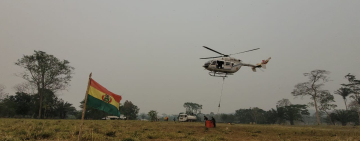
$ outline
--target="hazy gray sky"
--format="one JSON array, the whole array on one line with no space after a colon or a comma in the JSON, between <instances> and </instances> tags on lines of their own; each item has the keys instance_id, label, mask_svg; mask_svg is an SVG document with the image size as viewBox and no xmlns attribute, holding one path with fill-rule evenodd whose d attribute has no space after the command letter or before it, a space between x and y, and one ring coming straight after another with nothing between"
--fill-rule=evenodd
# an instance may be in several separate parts
<instances>
[{"instance_id":1,"label":"hazy gray sky","mask_svg":"<svg viewBox=\"0 0 360 141\"><path fill-rule=\"evenodd\" d=\"M187 102L195 102L203 105L203 113L217 112L217 108L220 94L222 79L209 76L202 66L206 61L198 58L218 55L203 48L204 45L226 54L234 53L260 47L261 50L233 56L242 60L246 63L258 63L262 60L272 57L265 71L252 72L250 68L244 67L234 75L226 79L223 94L220 113L229 113L241 108L258 107L268 110L275 107L276 102L283 98L288 98L293 103L309 103L311 98L293 99L291 92L296 84L308 80L301 74L316 69L323 69L331 71L330 77L333 81L326 84L325 88L332 92L340 87L340 84L348 82L343 77L348 73L353 73L360 79L359 57L360 47L360 1L356 0L340 1L336 0L266 1L213 1L184 1L160 0L144 1L117 1L113 0L103 1L56 1L38 0L34 1L0 0L0 62L1 68L0 83L6 86L9 93L14 94L13 86L25 80L13 75L24 70L13 63L24 55L32 55L34 50L42 50L59 58L69 60L71 65L75 68L75 73L68 91L61 91L58 95L78 108L80 102L84 97L89 73L93 71L93 79L101 84L111 91L123 97L122 103L126 100L130 100L140 108L140 113L156 109L159 113L176 114L184 111L183 104ZM341 96L335 95L339 108L345 108Z\"/></svg>"}]
</instances>

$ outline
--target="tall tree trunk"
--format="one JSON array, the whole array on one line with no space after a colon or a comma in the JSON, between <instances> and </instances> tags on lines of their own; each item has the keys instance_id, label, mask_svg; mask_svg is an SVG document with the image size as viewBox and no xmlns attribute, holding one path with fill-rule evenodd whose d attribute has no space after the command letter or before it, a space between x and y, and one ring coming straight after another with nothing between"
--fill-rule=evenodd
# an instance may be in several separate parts
<instances>
[{"instance_id":1,"label":"tall tree trunk","mask_svg":"<svg viewBox=\"0 0 360 141\"><path fill-rule=\"evenodd\" d=\"M346 126L347 124L347 122L343 121L341 122L342 126Z\"/></svg>"},{"instance_id":2,"label":"tall tree trunk","mask_svg":"<svg viewBox=\"0 0 360 141\"><path fill-rule=\"evenodd\" d=\"M294 125L294 120L290 120L290 124L293 125Z\"/></svg>"},{"instance_id":3,"label":"tall tree trunk","mask_svg":"<svg viewBox=\"0 0 360 141\"><path fill-rule=\"evenodd\" d=\"M345 107L347 111L348 109L347 108L346 99L344 99Z\"/></svg>"},{"instance_id":4,"label":"tall tree trunk","mask_svg":"<svg viewBox=\"0 0 360 141\"><path fill-rule=\"evenodd\" d=\"M38 88L39 98L40 96L40 100L39 103L40 101L39 109L39 113L38 118L41 119L41 115L42 103L42 90L40 89L40 85Z\"/></svg>"},{"instance_id":5,"label":"tall tree trunk","mask_svg":"<svg viewBox=\"0 0 360 141\"><path fill-rule=\"evenodd\" d=\"M358 111L359 123L360 125L360 111Z\"/></svg>"},{"instance_id":6,"label":"tall tree trunk","mask_svg":"<svg viewBox=\"0 0 360 141\"><path fill-rule=\"evenodd\" d=\"M44 114L43 118L46 119L46 112L47 108L46 110L47 106L45 104L44 110Z\"/></svg>"},{"instance_id":7,"label":"tall tree trunk","mask_svg":"<svg viewBox=\"0 0 360 141\"><path fill-rule=\"evenodd\" d=\"M39 116L40 120L41 118L41 114L42 102L42 98L44 94L45 86L45 79L44 81L45 77L44 74L45 76L45 72L42 73L41 82L42 88L40 88L40 94L39 92L40 98L40 103ZM40 87L40 85L37 86Z\"/></svg>"},{"instance_id":8,"label":"tall tree trunk","mask_svg":"<svg viewBox=\"0 0 360 141\"><path fill-rule=\"evenodd\" d=\"M314 92L313 98L314 102L315 110L316 110L317 124L320 125L320 121L318 109L316 99L317 101L316 97L317 95L317 91L314 87L314 85L316 81L314 79L312 86L312 88Z\"/></svg>"},{"instance_id":9,"label":"tall tree trunk","mask_svg":"<svg viewBox=\"0 0 360 141\"><path fill-rule=\"evenodd\" d=\"M355 93L355 101L358 102L356 103L360 105L360 101L358 100L360 100L359 93ZM357 113L358 111L359 123L360 125L360 112L358 109Z\"/></svg>"},{"instance_id":10,"label":"tall tree trunk","mask_svg":"<svg viewBox=\"0 0 360 141\"><path fill-rule=\"evenodd\" d=\"M314 98L314 102L316 111L317 123L319 125L320 125L320 121L318 109L317 105L316 98Z\"/></svg>"},{"instance_id":11,"label":"tall tree trunk","mask_svg":"<svg viewBox=\"0 0 360 141\"><path fill-rule=\"evenodd\" d=\"M325 112L327 115L328 119L329 119L331 124L335 125L335 121L334 123L329 113L325 110Z\"/></svg>"},{"instance_id":12,"label":"tall tree trunk","mask_svg":"<svg viewBox=\"0 0 360 141\"><path fill-rule=\"evenodd\" d=\"M328 115L328 120L330 120L330 122L333 126L334 125L336 124L333 122L331 117L330 116L330 115Z\"/></svg>"}]
</instances>

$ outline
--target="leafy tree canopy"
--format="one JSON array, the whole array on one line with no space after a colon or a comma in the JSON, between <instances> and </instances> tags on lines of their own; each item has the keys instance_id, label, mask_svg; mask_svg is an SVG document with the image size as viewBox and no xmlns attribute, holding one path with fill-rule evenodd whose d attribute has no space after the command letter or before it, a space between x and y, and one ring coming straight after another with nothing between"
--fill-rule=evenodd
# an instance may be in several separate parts
<instances>
[{"instance_id":1,"label":"leafy tree canopy","mask_svg":"<svg viewBox=\"0 0 360 141\"><path fill-rule=\"evenodd\" d=\"M130 101L128 101L126 100L124 104L119 107L120 114L122 114L126 116L127 118L127 119L131 120L135 120L136 119L140 109Z\"/></svg>"},{"instance_id":2,"label":"leafy tree canopy","mask_svg":"<svg viewBox=\"0 0 360 141\"><path fill-rule=\"evenodd\" d=\"M189 102L185 102L187 103L184 103L183 107L186 108L186 113L189 114L194 114L201 113L202 105L195 103Z\"/></svg>"},{"instance_id":3,"label":"leafy tree canopy","mask_svg":"<svg viewBox=\"0 0 360 141\"><path fill-rule=\"evenodd\" d=\"M20 60L19 58L15 64L25 69L25 72L21 73L20 76L37 87L38 93L40 98L39 101L39 113L38 117L41 118L42 104L42 97L47 93L41 90L49 90L53 92L60 90L64 90L68 86L71 80L74 67L69 65L70 62L66 60L61 61L54 56L42 51L34 51L34 54L30 55L24 55Z\"/></svg>"}]
</instances>

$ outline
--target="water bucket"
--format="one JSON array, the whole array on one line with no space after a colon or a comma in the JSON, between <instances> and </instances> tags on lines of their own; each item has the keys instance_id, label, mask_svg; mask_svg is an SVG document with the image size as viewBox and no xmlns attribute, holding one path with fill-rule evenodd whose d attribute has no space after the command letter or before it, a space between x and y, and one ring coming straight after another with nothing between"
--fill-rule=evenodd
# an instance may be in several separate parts
<instances>
[{"instance_id":1,"label":"water bucket","mask_svg":"<svg viewBox=\"0 0 360 141\"><path fill-rule=\"evenodd\" d=\"M214 126L212 121L210 120L206 120L206 127L209 128L213 128Z\"/></svg>"}]
</instances>

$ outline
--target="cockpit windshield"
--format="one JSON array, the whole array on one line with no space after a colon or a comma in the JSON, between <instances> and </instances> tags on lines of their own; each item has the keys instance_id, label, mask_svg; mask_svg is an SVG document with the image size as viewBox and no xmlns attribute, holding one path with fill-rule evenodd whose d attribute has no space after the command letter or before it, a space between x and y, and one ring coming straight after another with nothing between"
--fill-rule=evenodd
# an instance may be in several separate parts
<instances>
[{"instance_id":1,"label":"cockpit windshield","mask_svg":"<svg viewBox=\"0 0 360 141\"><path fill-rule=\"evenodd\" d=\"M212 61L208 61L203 65L208 66L209 66L211 62Z\"/></svg>"}]
</instances>

